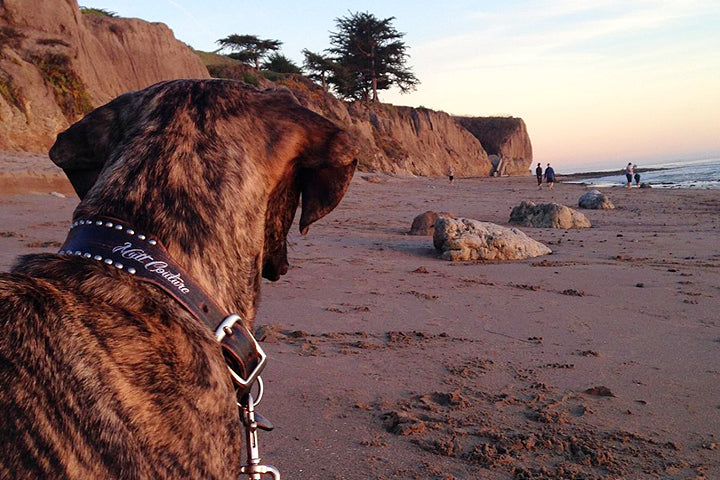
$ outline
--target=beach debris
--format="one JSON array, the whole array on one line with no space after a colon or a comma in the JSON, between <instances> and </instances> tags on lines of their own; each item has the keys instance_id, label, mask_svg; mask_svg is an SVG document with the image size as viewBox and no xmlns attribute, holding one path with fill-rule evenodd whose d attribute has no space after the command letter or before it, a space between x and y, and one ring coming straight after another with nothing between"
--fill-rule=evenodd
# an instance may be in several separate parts
<instances>
[{"instance_id":1,"label":"beach debris","mask_svg":"<svg viewBox=\"0 0 720 480\"><path fill-rule=\"evenodd\" d=\"M582 355L580 356L591 357L589 356L596 357L601 357L601 354L596 351L592 350L581 350L583 351L578 351L574 353L577 355Z\"/></svg>"},{"instance_id":2,"label":"beach debris","mask_svg":"<svg viewBox=\"0 0 720 480\"><path fill-rule=\"evenodd\" d=\"M594 396L611 397L615 397L615 396L608 387L604 386L597 386L586 389L583 393Z\"/></svg>"},{"instance_id":3,"label":"beach debris","mask_svg":"<svg viewBox=\"0 0 720 480\"><path fill-rule=\"evenodd\" d=\"M426 274L430 273L429 272L425 266L421 266L412 271L410 273Z\"/></svg>"},{"instance_id":4,"label":"beach debris","mask_svg":"<svg viewBox=\"0 0 720 480\"><path fill-rule=\"evenodd\" d=\"M645 286L643 282L639 282L634 285L638 288L644 288L644 286Z\"/></svg>"},{"instance_id":5,"label":"beach debris","mask_svg":"<svg viewBox=\"0 0 720 480\"><path fill-rule=\"evenodd\" d=\"M259 326L255 329L254 337L260 342L267 343L278 343L287 339L287 330L281 325L268 324Z\"/></svg>"},{"instance_id":6,"label":"beach debris","mask_svg":"<svg viewBox=\"0 0 720 480\"><path fill-rule=\"evenodd\" d=\"M415 217L408 235L425 236L432 236L434 233L434 227L436 220L440 217L454 217L453 214L446 212L441 212L427 211Z\"/></svg>"},{"instance_id":7,"label":"beach debris","mask_svg":"<svg viewBox=\"0 0 720 480\"><path fill-rule=\"evenodd\" d=\"M510 216L509 223L527 227L572 229L573 228L587 228L591 227L591 223L582 213L563 205L556 203L535 204L533 201L522 201L519 206L514 207ZM558 245L561 241L562 240L558 240Z\"/></svg>"},{"instance_id":8,"label":"beach debris","mask_svg":"<svg viewBox=\"0 0 720 480\"><path fill-rule=\"evenodd\" d=\"M388 176L379 174L374 174L376 175L362 175L361 178L369 183L382 184L388 183L389 179Z\"/></svg>"},{"instance_id":9,"label":"beach debris","mask_svg":"<svg viewBox=\"0 0 720 480\"><path fill-rule=\"evenodd\" d=\"M415 416L405 412L396 410L385 413L382 417L384 425L387 431L401 436L416 435L425 433L427 429L425 423L420 420Z\"/></svg>"},{"instance_id":10,"label":"beach debris","mask_svg":"<svg viewBox=\"0 0 720 480\"><path fill-rule=\"evenodd\" d=\"M580 197L578 203L580 208L591 209L597 209L610 210L615 208L614 204L610 201L608 197L597 189L592 190L587 192Z\"/></svg>"},{"instance_id":11,"label":"beach debris","mask_svg":"<svg viewBox=\"0 0 720 480\"><path fill-rule=\"evenodd\" d=\"M439 217L435 224L433 242L436 249L441 252L442 258L446 260L457 261L484 260L519 260L549 254L553 251L545 245L532 239L516 228L509 228L487 222L464 218Z\"/></svg>"},{"instance_id":12,"label":"beach debris","mask_svg":"<svg viewBox=\"0 0 720 480\"><path fill-rule=\"evenodd\" d=\"M58 198L67 198L66 195L63 194L55 191L51 191L49 194Z\"/></svg>"}]
</instances>

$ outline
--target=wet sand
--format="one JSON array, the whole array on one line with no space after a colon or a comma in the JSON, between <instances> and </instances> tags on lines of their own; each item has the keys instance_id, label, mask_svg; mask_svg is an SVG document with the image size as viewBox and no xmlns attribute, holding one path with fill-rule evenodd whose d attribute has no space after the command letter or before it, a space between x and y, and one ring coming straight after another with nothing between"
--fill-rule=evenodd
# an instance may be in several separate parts
<instances>
[{"instance_id":1,"label":"wet sand","mask_svg":"<svg viewBox=\"0 0 720 480\"><path fill-rule=\"evenodd\" d=\"M358 173L341 205L302 237L295 226L290 237L290 272L276 283L263 282L261 307L255 324L271 359L264 375L267 393L258 410L277 425L273 433L260 432L262 460L277 466L288 479L425 479L720 478L720 257L720 190L605 189L618 209L611 211L582 210L594 226L585 230L522 229L554 250L553 254L516 263L451 263L438 259L430 237L407 236L413 217L429 209L506 225L511 209L522 200L553 201L574 207L585 186L558 184L553 192L536 189L534 177L516 178L458 179L452 187L445 179L398 178ZM55 185L43 189L32 183L8 193L0 178L0 269L7 270L17 254L58 250L78 199ZM25 173L11 173L21 186Z\"/></svg>"}]
</instances>

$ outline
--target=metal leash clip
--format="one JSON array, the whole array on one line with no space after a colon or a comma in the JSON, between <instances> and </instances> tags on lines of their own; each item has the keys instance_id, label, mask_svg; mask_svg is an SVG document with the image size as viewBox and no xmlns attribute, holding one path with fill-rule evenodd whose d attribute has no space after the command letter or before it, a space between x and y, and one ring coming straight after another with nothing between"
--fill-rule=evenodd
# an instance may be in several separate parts
<instances>
[{"instance_id":1,"label":"metal leash clip","mask_svg":"<svg viewBox=\"0 0 720 480\"><path fill-rule=\"evenodd\" d=\"M242 422L245 428L247 460L246 465L241 467L241 473L247 475L252 480L261 480L263 475L270 474L274 480L280 480L280 473L278 469L273 466L260 464L259 447L257 433L258 428L269 431L273 429L272 424L259 414L255 413L254 409L262 397L262 380L258 377L260 388L258 401L254 401L251 393L248 392L238 404L242 411L241 416Z\"/></svg>"}]
</instances>

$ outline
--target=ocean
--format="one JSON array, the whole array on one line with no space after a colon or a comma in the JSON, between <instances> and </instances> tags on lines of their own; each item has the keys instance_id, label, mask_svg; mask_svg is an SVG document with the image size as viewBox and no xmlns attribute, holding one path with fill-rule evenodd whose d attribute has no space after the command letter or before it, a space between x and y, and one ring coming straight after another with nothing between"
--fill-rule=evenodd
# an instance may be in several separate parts
<instances>
[{"instance_id":1,"label":"ocean","mask_svg":"<svg viewBox=\"0 0 720 480\"><path fill-rule=\"evenodd\" d=\"M704 189L720 189L720 158L685 162L677 162L646 166L638 165L641 177L639 182L649 184L654 188L681 188ZM613 187L626 186L626 178L623 172L619 169L611 173L598 172L598 176L566 181L566 183L575 183L589 185L597 187Z\"/></svg>"}]
</instances>

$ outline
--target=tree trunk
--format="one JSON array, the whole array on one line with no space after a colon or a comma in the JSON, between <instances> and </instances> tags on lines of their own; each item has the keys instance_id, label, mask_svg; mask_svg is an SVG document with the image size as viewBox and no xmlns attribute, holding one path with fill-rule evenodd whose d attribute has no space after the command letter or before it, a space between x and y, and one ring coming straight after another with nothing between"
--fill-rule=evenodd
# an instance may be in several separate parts
<instances>
[{"instance_id":1,"label":"tree trunk","mask_svg":"<svg viewBox=\"0 0 720 480\"><path fill-rule=\"evenodd\" d=\"M377 87L377 76L375 62L375 47L373 44L371 52L371 63L372 67L371 71L372 77L372 87L373 95L372 100L374 103L378 102Z\"/></svg>"}]
</instances>

